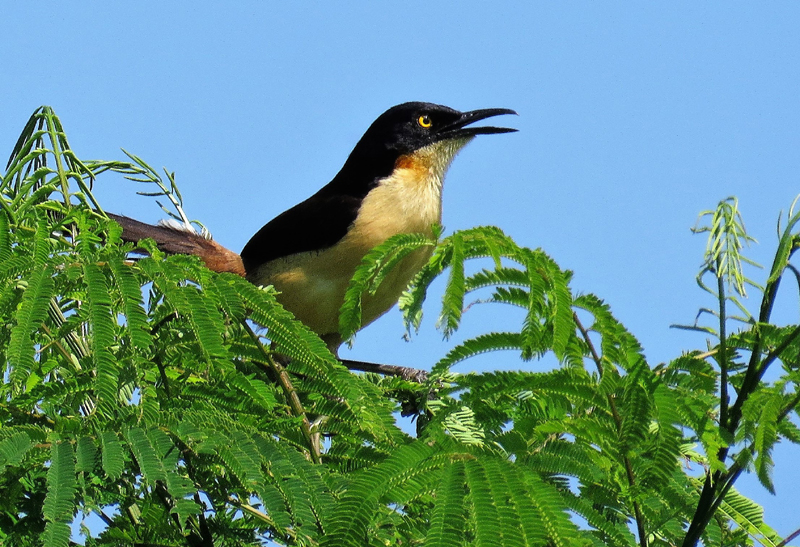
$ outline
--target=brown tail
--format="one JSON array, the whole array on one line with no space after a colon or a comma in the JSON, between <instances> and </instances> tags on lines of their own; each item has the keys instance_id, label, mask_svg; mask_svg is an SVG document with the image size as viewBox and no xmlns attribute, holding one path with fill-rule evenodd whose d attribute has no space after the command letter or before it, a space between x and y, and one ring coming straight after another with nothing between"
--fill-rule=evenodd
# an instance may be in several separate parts
<instances>
[{"instance_id":1,"label":"brown tail","mask_svg":"<svg viewBox=\"0 0 800 547\"><path fill-rule=\"evenodd\" d=\"M208 240L199 235L163 226L150 225L124 216L106 213L111 218L123 227L122 240L137 243L141 240L149 238L155 241L159 249L168 254L183 254L199 256L210 270L217 272L230 272L244 277L246 273L240 255L223 247L212 240Z\"/></svg>"}]
</instances>

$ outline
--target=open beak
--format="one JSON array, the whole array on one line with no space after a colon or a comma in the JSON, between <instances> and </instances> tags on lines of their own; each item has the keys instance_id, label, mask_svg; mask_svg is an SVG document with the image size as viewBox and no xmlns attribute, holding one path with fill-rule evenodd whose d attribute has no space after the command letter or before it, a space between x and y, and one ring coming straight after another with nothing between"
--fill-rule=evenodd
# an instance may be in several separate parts
<instances>
[{"instance_id":1,"label":"open beak","mask_svg":"<svg viewBox=\"0 0 800 547\"><path fill-rule=\"evenodd\" d=\"M510 109L496 108L482 109L462 113L459 119L452 123L442 127L437 132L437 140L441 140L463 138L467 138L481 134L494 134L514 132L518 129L488 126L466 127L468 125L487 118L500 115L509 114L518 115L515 111Z\"/></svg>"}]
</instances>

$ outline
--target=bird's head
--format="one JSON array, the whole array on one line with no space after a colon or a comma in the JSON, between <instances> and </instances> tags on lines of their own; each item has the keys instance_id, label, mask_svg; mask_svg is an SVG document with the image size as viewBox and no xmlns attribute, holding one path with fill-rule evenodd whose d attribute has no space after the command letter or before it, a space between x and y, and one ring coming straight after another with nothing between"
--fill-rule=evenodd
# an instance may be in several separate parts
<instances>
[{"instance_id":1,"label":"bird's head","mask_svg":"<svg viewBox=\"0 0 800 547\"><path fill-rule=\"evenodd\" d=\"M476 135L513 132L517 129L487 126L471 126L475 122L491 117L503 114L516 114L514 110L497 108L463 112L441 105L422 102L409 102L392 107L376 119L361 139L358 145L378 146L394 152L399 156L407 154L442 141L467 141Z\"/></svg>"},{"instance_id":2,"label":"bird's head","mask_svg":"<svg viewBox=\"0 0 800 547\"><path fill-rule=\"evenodd\" d=\"M517 129L489 126L475 126L471 124L490 117L506 114L517 114L513 110L501 108L482 109L463 112L441 105L423 102L408 102L390 108L374 121L356 145L338 177L341 182L362 181L376 181L391 174L397 166L420 160L435 166L443 174L455 154L476 135L513 132Z\"/></svg>"}]
</instances>

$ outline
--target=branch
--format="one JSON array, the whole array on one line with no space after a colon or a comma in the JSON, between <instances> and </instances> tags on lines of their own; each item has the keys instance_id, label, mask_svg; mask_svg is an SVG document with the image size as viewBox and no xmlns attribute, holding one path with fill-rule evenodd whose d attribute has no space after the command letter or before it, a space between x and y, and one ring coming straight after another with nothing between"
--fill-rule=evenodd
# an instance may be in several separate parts
<instances>
[{"instance_id":1,"label":"branch","mask_svg":"<svg viewBox=\"0 0 800 547\"><path fill-rule=\"evenodd\" d=\"M573 319L581 334L587 344L593 359L600 375L602 378L603 372L602 359L595 348L590 338L589 334L580 321L576 312L573 312ZM639 505L636 501L632 501L636 521L640 547L648 547L647 535L644 524L644 518ZM607 396L614 421L618 432L622 429L622 421L617 409L614 398L610 392ZM630 460L627 456L622 456L625 468L627 480L630 487L635 487L635 477Z\"/></svg>"},{"instance_id":2,"label":"branch","mask_svg":"<svg viewBox=\"0 0 800 547\"><path fill-rule=\"evenodd\" d=\"M301 418L301 429L309 444L310 454L311 460L315 463L320 463L321 459L319 441L319 437L312 432L311 425L305 412L295 389L292 384L286 369L271 356L266 350L257 335L245 321L241 321L243 326L254 342L264 358L265 364L270 368L277 378L288 400L293 414L297 417Z\"/></svg>"},{"instance_id":3,"label":"branch","mask_svg":"<svg viewBox=\"0 0 800 547\"><path fill-rule=\"evenodd\" d=\"M732 427L728 427L729 432L734 433L741 415L742 406L750 393L757 385L765 369L764 363L769 364L765 359L759 368L758 360L762 352L763 340L756 329L757 335L753 345L747 370L740 390L740 394L730 411L730 420ZM782 276L780 275L766 285L758 320L758 324L768 323L774 304ZM788 264L797 248L792 248L785 261ZM770 273L771 278L777 267L774 263ZM777 354L777 348L770 355ZM793 332L791 336L792 338L797 334ZM780 348L781 352L786 348Z\"/></svg>"},{"instance_id":4,"label":"branch","mask_svg":"<svg viewBox=\"0 0 800 547\"><path fill-rule=\"evenodd\" d=\"M718 348L715 348L711 350L706 352L696 354L692 355L698 359L699 359L703 360L709 357L711 357L715 356L718 352Z\"/></svg>"},{"instance_id":5,"label":"branch","mask_svg":"<svg viewBox=\"0 0 800 547\"><path fill-rule=\"evenodd\" d=\"M768 354L762 362L758 370L758 374L756 378L756 382L760 381L767 369L772 363L776 359L786 350L791 343L800 336L800 326L798 326L773 350Z\"/></svg>"},{"instance_id":6,"label":"branch","mask_svg":"<svg viewBox=\"0 0 800 547\"><path fill-rule=\"evenodd\" d=\"M214 538L208 526L207 520L204 513L202 511L198 516L198 525L201 545L206 546L214 547ZM193 498L198 507L205 508L205 505L202 501L197 491L195 491Z\"/></svg>"},{"instance_id":7,"label":"branch","mask_svg":"<svg viewBox=\"0 0 800 547\"><path fill-rule=\"evenodd\" d=\"M742 416L742 408L751 393L756 389L761 378L768 367L800 334L800 327L797 327L780 345L771 352L759 363L762 353L763 339L756 327L756 337L754 341L748 365L737 399L729 409L727 423L720 423L731 435L735 434ZM717 471L712 474L707 473L698 504L683 543L681 547L696 547L703 530L713 515L713 509L719 505L718 494L720 481L732 477L738 477L738 473L731 473L732 468L725 473ZM772 281L767 283L761 305L758 324L768 323L775 301L781 278L780 274ZM720 462L724 462L730 448L726 446L718 450L717 457ZM786 259L787 264L796 249L792 249ZM774 263L770 274L771 278L778 264Z\"/></svg>"},{"instance_id":8,"label":"branch","mask_svg":"<svg viewBox=\"0 0 800 547\"><path fill-rule=\"evenodd\" d=\"M422 369L394 365L378 364L369 362L345 359L340 359L341 363L351 370L376 373L391 376L397 376L407 381L422 383L428 379L428 372Z\"/></svg>"},{"instance_id":9,"label":"branch","mask_svg":"<svg viewBox=\"0 0 800 547\"><path fill-rule=\"evenodd\" d=\"M791 264L786 264L786 268L791 271L794 275L798 284L798 289L800 289L800 271L796 267Z\"/></svg>"},{"instance_id":10,"label":"branch","mask_svg":"<svg viewBox=\"0 0 800 547\"><path fill-rule=\"evenodd\" d=\"M104 522L107 526L113 526L113 519L107 515L106 515L104 511L103 511L99 509L95 510L95 512Z\"/></svg>"},{"instance_id":11,"label":"branch","mask_svg":"<svg viewBox=\"0 0 800 547\"><path fill-rule=\"evenodd\" d=\"M736 459L724 474L718 470L711 478L707 473L705 482L697 508L684 542L684 547L696 544L700 534L724 499L730 489L743 471L744 467L741 459ZM782 353L795 338L800 335L800 327L797 327L779 346L769 354L762 363L759 379L769 364ZM800 392L783 408L776 421L777 425L800 403ZM743 450L753 454L752 444ZM728 448L724 448L719 451L727 455Z\"/></svg>"}]
</instances>

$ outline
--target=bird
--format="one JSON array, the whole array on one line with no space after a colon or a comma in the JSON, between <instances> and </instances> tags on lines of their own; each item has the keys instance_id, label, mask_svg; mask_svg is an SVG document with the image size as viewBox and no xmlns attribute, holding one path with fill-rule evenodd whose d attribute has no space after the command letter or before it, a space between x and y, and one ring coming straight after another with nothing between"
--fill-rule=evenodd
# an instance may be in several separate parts
<instances>
[{"instance_id":1,"label":"bird","mask_svg":"<svg viewBox=\"0 0 800 547\"><path fill-rule=\"evenodd\" d=\"M198 255L212 271L235 273L260 286L273 285L277 292L277 300L297 318L322 338L334 354L343 341L339 333L339 313L349 283L362 259L373 248L397 234L433 235L442 218L442 192L446 172L457 153L478 135L515 132L513 128L471 125L486 118L517 113L507 108L490 108L462 112L446 106L424 102L407 102L389 108L372 123L355 146L340 170L331 181L310 197L275 217L260 229L238 254L205 237L166 225L155 226L117 215L109 215L123 227L122 240L136 242L149 236L167 253ZM362 327L369 324L392 308L415 275L429 260L434 249L426 247L414 251L395 266L374 294L364 294L362 302Z\"/></svg>"}]
</instances>

